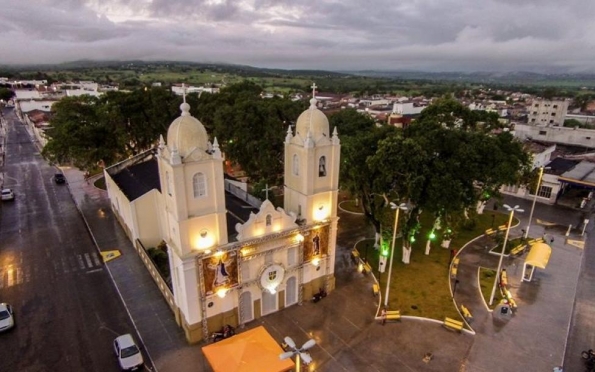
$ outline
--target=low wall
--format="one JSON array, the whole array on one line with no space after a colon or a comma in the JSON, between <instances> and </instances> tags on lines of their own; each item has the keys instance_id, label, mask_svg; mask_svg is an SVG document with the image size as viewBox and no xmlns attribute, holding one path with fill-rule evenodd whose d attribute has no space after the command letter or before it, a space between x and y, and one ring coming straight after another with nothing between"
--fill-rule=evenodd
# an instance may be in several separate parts
<instances>
[{"instance_id":1,"label":"low wall","mask_svg":"<svg viewBox=\"0 0 595 372\"><path fill-rule=\"evenodd\" d=\"M180 315L179 309L176 304L174 298L173 294L161 276L156 267L151 259L148 255L145 248L141 242L137 239L135 242L134 246L138 254L141 258L145 266L153 279L157 285L168 305L174 314L176 319L177 324L181 326Z\"/></svg>"}]
</instances>

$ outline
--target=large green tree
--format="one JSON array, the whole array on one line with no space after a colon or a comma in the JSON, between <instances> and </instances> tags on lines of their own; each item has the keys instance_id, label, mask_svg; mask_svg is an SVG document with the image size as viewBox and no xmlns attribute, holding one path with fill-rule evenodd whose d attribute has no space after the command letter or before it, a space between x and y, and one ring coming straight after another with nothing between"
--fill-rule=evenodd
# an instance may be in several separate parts
<instances>
[{"instance_id":1,"label":"large green tree","mask_svg":"<svg viewBox=\"0 0 595 372\"><path fill-rule=\"evenodd\" d=\"M388 132L386 138L379 141L373 154L368 149L359 160L365 164L367 171L343 174L342 182L348 182L353 190L358 190L368 216L378 229L381 223L382 211L389 201L410 203L410 210L401 226L404 237L403 262L408 263L410 258L411 244L419 230L419 216L421 212L430 213L436 218L435 226L444 225L450 230L459 216L471 210L488 195L495 195L502 184L517 184L528 169L529 159L522 146L509 132L503 130L495 117L477 115L453 100L444 99L438 101L423 112L418 119L403 131ZM381 204L381 210L374 206L379 200ZM379 199L369 195L382 195Z\"/></svg>"},{"instance_id":2,"label":"large green tree","mask_svg":"<svg viewBox=\"0 0 595 372\"><path fill-rule=\"evenodd\" d=\"M53 114L50 121L51 127L47 132L48 142L41 153L49 160L56 163L69 162L82 169L93 169L99 164L109 165L149 149L155 145L160 135L165 133L169 124L179 113L179 106L181 99L169 91L161 88L141 89L130 92L109 92L99 98L86 95L75 97L66 97L55 104L52 108Z\"/></svg>"}]
</instances>

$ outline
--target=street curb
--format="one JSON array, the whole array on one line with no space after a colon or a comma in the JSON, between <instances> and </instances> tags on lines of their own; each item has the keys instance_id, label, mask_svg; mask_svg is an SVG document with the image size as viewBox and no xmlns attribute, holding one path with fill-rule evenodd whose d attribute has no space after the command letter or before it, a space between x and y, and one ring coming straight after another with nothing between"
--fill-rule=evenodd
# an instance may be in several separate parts
<instances>
[{"instance_id":1,"label":"street curb","mask_svg":"<svg viewBox=\"0 0 595 372\"><path fill-rule=\"evenodd\" d=\"M361 212L354 212L346 210L341 207L341 204L351 200L343 200L345 201L341 201L338 205L338 208L342 211L349 214L356 215L365 215L365 213Z\"/></svg>"}]
</instances>

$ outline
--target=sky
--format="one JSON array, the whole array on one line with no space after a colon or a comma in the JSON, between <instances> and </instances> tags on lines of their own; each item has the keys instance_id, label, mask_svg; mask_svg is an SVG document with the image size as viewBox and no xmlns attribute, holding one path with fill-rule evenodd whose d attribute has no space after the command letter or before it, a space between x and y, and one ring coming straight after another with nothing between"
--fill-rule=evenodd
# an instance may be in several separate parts
<instances>
[{"instance_id":1,"label":"sky","mask_svg":"<svg viewBox=\"0 0 595 372\"><path fill-rule=\"evenodd\" d=\"M239 64L257 67L289 69L321 69L335 71L369 70L478 71L595 72L595 0L420 0L157 0L0 0L0 64L50 64L80 60L113 60L180 61Z\"/></svg>"}]
</instances>

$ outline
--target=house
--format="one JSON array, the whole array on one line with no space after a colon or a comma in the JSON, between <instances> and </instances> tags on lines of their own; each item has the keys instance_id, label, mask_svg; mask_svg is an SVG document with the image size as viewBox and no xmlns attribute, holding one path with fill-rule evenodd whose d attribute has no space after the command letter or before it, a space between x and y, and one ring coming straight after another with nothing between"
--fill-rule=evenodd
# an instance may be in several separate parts
<instances>
[{"instance_id":1,"label":"house","mask_svg":"<svg viewBox=\"0 0 595 372\"><path fill-rule=\"evenodd\" d=\"M185 102L180 106L182 114L169 125L166 141L162 137L157 148L107 168L104 172L112 209L141 256L146 257L145 249L165 243L169 260L171 283L161 280L159 287L189 342L194 343L207 338L210 332L220 329L223 324L240 325L300 303L322 288L332 292L335 285L334 273L337 226L337 204L340 155L340 143L337 131L330 132L328 118L316 106L317 100L312 98L310 107L298 117L294 131L290 125L285 136L284 206L275 208L269 200L251 205L245 202L255 198L225 180L224 173L224 160L216 137L211 141L202 123L191 115L189 105ZM232 189L239 198L227 191Z\"/></svg>"}]
</instances>

